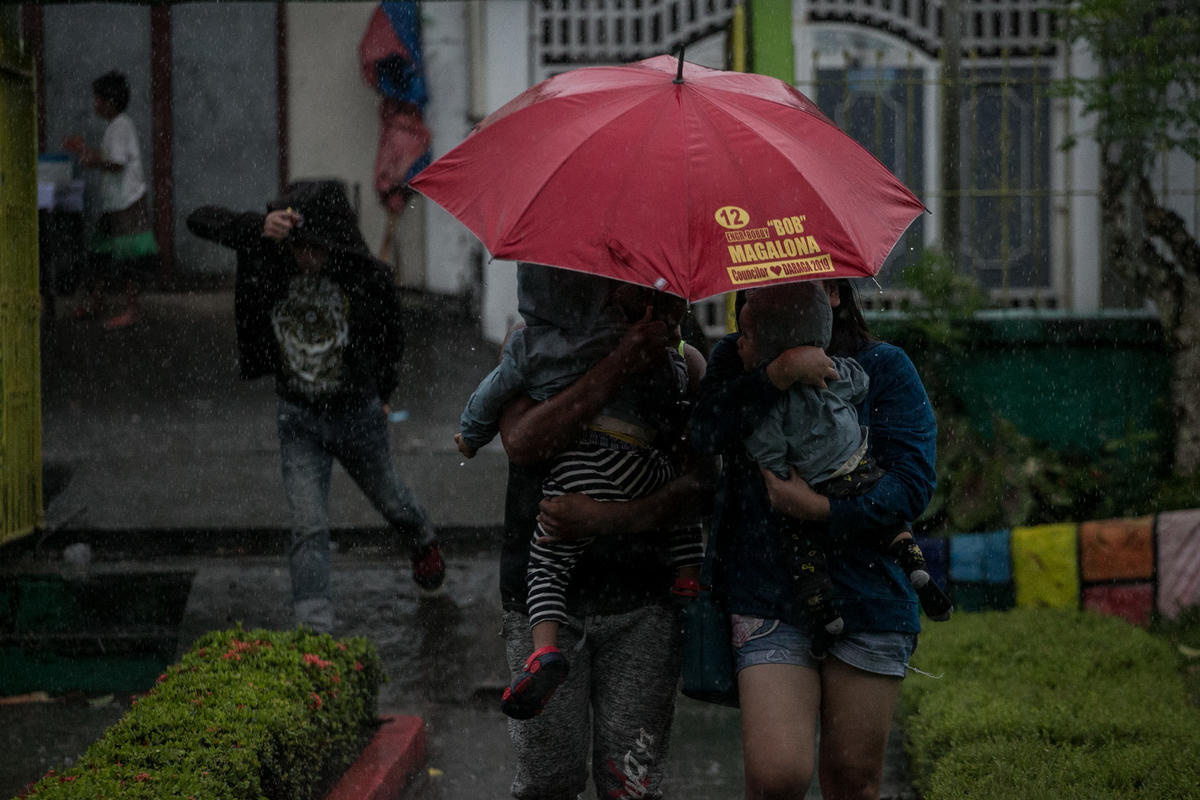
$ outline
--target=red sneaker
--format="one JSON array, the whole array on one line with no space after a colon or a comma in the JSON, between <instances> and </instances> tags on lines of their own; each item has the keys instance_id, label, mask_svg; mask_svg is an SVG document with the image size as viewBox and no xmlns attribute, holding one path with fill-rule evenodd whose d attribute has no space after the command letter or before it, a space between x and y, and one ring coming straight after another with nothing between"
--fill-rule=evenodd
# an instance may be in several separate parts
<instances>
[{"instance_id":1,"label":"red sneaker","mask_svg":"<svg viewBox=\"0 0 1200 800\"><path fill-rule=\"evenodd\" d=\"M565 657L557 647L547 646L535 651L527 658L522 671L503 692L501 700L501 710L512 719L527 720L542 713L551 696L566 679L569 672L569 665Z\"/></svg>"},{"instance_id":2,"label":"red sneaker","mask_svg":"<svg viewBox=\"0 0 1200 800\"><path fill-rule=\"evenodd\" d=\"M413 580L421 590L427 593L433 593L440 589L445 577L445 564L438 543L433 543L417 550L413 554L411 559Z\"/></svg>"},{"instance_id":3,"label":"red sneaker","mask_svg":"<svg viewBox=\"0 0 1200 800\"><path fill-rule=\"evenodd\" d=\"M674 582L670 590L672 595L677 599L684 601L690 600L698 597L701 586L698 580L691 578L677 577Z\"/></svg>"}]
</instances>

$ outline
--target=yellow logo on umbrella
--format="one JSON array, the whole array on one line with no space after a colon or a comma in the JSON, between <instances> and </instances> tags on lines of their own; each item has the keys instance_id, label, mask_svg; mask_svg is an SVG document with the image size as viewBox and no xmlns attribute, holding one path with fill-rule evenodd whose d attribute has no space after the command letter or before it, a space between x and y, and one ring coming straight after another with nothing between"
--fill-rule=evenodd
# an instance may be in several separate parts
<instances>
[{"instance_id":1,"label":"yellow logo on umbrella","mask_svg":"<svg viewBox=\"0 0 1200 800\"><path fill-rule=\"evenodd\" d=\"M734 230L745 227L749 222L749 214L742 208L735 206L723 206L717 210L714 216L718 224L727 229Z\"/></svg>"}]
</instances>

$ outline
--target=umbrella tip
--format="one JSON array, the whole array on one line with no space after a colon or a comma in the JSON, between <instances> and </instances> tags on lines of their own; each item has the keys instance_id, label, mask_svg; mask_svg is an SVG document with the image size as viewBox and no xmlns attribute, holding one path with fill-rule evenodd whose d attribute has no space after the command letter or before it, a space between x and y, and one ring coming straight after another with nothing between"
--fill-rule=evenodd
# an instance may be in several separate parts
<instances>
[{"instance_id":1,"label":"umbrella tip","mask_svg":"<svg viewBox=\"0 0 1200 800\"><path fill-rule=\"evenodd\" d=\"M677 74L672 83L679 84L684 83L683 77L684 55L684 47L681 43L677 48L677 57L678 59Z\"/></svg>"}]
</instances>

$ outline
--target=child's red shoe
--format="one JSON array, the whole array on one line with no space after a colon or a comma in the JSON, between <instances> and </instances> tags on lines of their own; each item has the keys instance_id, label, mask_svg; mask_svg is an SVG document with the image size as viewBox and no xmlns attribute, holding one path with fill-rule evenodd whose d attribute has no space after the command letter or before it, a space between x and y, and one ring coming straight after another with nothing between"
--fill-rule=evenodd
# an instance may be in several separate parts
<instances>
[{"instance_id":1,"label":"child's red shoe","mask_svg":"<svg viewBox=\"0 0 1200 800\"><path fill-rule=\"evenodd\" d=\"M521 672L503 692L501 700L501 710L509 717L519 720L527 720L542 713L551 696L566 679L569 671L569 665L565 657L557 647L547 646L537 650L528 657Z\"/></svg>"}]
</instances>

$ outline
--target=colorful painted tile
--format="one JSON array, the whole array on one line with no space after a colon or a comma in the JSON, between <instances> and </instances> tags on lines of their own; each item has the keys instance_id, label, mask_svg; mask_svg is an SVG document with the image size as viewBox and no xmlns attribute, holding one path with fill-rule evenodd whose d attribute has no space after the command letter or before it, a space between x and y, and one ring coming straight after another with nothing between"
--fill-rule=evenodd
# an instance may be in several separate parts
<instances>
[{"instance_id":1,"label":"colorful painted tile","mask_svg":"<svg viewBox=\"0 0 1200 800\"><path fill-rule=\"evenodd\" d=\"M1134 625L1145 626L1149 625L1154 604L1154 586L1149 583L1129 584L1085 587L1083 591L1083 608L1108 615L1122 617Z\"/></svg>"},{"instance_id":2,"label":"colorful painted tile","mask_svg":"<svg viewBox=\"0 0 1200 800\"><path fill-rule=\"evenodd\" d=\"M955 609L955 613L1011 609L1015 606L1014 588L1011 583L963 582L951 581L950 593Z\"/></svg>"},{"instance_id":3,"label":"colorful painted tile","mask_svg":"<svg viewBox=\"0 0 1200 800\"><path fill-rule=\"evenodd\" d=\"M1160 513L1156 519L1157 542L1157 559L1158 609L1165 617L1174 618L1183 608L1200 605L1200 509Z\"/></svg>"},{"instance_id":4,"label":"colorful painted tile","mask_svg":"<svg viewBox=\"0 0 1200 800\"><path fill-rule=\"evenodd\" d=\"M1114 519L1081 523L1079 529L1080 565L1080 577L1085 582L1100 582L1116 580L1152 580L1154 573L1153 515L1134 519Z\"/></svg>"},{"instance_id":5,"label":"colorful painted tile","mask_svg":"<svg viewBox=\"0 0 1200 800\"><path fill-rule=\"evenodd\" d=\"M1015 599L1017 607L1047 607L1064 608L1079 607L1079 583L1077 563L1077 539L1078 527L1074 522L1039 526L1013 528L1011 542Z\"/></svg>"},{"instance_id":6,"label":"colorful painted tile","mask_svg":"<svg viewBox=\"0 0 1200 800\"><path fill-rule=\"evenodd\" d=\"M1010 532L1006 530L997 532L956 534L950 537L950 562L949 573L951 582L978 583L1011 583L1012 571L1010 551Z\"/></svg>"}]
</instances>

